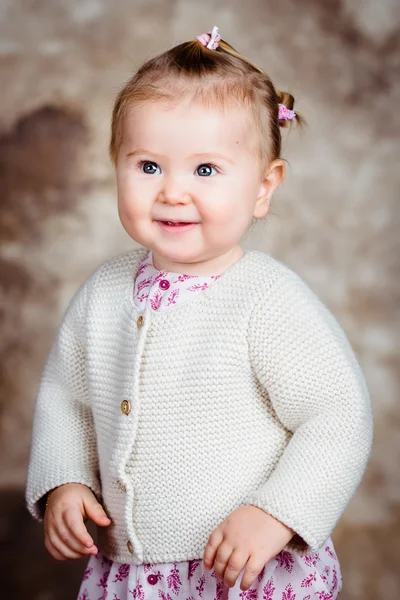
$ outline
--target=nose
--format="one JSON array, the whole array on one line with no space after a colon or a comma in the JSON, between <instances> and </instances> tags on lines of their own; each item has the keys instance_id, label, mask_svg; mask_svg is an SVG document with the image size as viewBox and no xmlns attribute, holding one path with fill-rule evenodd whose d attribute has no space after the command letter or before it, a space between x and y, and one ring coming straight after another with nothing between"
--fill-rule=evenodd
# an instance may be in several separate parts
<instances>
[{"instance_id":1,"label":"nose","mask_svg":"<svg viewBox=\"0 0 400 600\"><path fill-rule=\"evenodd\" d=\"M188 204L191 200L191 195L185 188L181 181L177 177L169 176L163 179L163 185L158 198L160 202L169 204L173 205L182 204Z\"/></svg>"}]
</instances>

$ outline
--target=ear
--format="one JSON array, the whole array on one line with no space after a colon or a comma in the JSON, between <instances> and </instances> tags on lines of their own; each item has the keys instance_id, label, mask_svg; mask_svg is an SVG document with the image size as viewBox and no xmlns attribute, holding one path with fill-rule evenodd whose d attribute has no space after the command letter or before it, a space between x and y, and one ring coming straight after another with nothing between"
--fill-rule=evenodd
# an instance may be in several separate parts
<instances>
[{"instance_id":1,"label":"ear","mask_svg":"<svg viewBox=\"0 0 400 600\"><path fill-rule=\"evenodd\" d=\"M277 187L279 186L285 175L284 162L280 159L276 159L269 164L260 184L259 192L254 209L253 217L258 218L263 218L268 212L272 196Z\"/></svg>"}]
</instances>

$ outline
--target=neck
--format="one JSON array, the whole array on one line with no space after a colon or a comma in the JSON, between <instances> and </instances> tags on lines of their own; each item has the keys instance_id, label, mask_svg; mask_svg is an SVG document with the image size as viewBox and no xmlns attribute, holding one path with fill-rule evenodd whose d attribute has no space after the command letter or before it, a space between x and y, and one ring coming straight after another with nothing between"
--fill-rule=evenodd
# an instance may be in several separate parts
<instances>
[{"instance_id":1,"label":"neck","mask_svg":"<svg viewBox=\"0 0 400 600\"><path fill-rule=\"evenodd\" d=\"M203 259L199 261L185 262L177 262L164 257L155 251L152 252L153 264L156 269L166 271L190 275L205 276L220 275L243 256L244 252L241 246L237 245L222 255Z\"/></svg>"}]
</instances>

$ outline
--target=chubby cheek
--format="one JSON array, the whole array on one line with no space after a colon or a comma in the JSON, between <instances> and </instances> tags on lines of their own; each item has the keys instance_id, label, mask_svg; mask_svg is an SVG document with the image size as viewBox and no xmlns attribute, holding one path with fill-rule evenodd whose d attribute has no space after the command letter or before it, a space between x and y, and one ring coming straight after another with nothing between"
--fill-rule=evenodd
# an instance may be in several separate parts
<instances>
[{"instance_id":1,"label":"chubby cheek","mask_svg":"<svg viewBox=\"0 0 400 600\"><path fill-rule=\"evenodd\" d=\"M243 223L247 222L250 208L249 203L249 191L248 187L240 185L239 181L237 186L229 187L212 199L208 198L204 204L202 212L205 221L212 225L219 230L225 231L227 229L233 231L242 227Z\"/></svg>"},{"instance_id":2,"label":"chubby cheek","mask_svg":"<svg viewBox=\"0 0 400 600\"><path fill-rule=\"evenodd\" d=\"M151 223L149 216L149 210L145 211L143 202L139 202L136 196L132 195L132 193L127 194L125 190L118 190L118 212L120 221L123 227L130 237L140 244L146 245L150 233Z\"/></svg>"},{"instance_id":3,"label":"chubby cheek","mask_svg":"<svg viewBox=\"0 0 400 600\"><path fill-rule=\"evenodd\" d=\"M150 206L149 205L148 190L145 189L136 181L128 175L121 174L117 179L118 207L120 218L129 219L139 219L149 215Z\"/></svg>"}]
</instances>

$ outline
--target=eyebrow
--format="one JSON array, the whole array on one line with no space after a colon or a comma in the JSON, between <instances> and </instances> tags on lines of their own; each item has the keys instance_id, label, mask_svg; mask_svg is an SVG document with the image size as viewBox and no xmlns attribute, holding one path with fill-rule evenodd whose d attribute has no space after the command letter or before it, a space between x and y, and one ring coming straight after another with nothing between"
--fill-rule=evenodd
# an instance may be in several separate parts
<instances>
[{"instance_id":1,"label":"eyebrow","mask_svg":"<svg viewBox=\"0 0 400 600\"><path fill-rule=\"evenodd\" d=\"M222 159L234 165L234 161L221 153L207 152L209 153L199 153L193 154L190 158L200 157L204 157L217 158ZM145 154L152 155L156 157L165 158L164 156L150 151L145 149L138 149L128 153L127 157L136 155L141 154Z\"/></svg>"}]
</instances>

